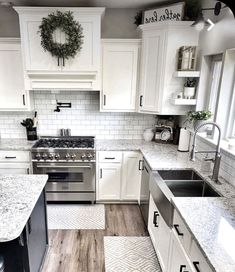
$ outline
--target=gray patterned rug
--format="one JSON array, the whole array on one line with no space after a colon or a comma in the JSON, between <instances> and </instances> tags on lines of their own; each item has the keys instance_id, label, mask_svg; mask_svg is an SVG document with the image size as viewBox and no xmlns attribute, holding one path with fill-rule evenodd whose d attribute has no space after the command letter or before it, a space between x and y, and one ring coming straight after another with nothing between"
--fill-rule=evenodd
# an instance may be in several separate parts
<instances>
[{"instance_id":1,"label":"gray patterned rug","mask_svg":"<svg viewBox=\"0 0 235 272\"><path fill-rule=\"evenodd\" d=\"M151 242L150 237L116 237L106 236L104 238L105 260L105 271L108 272L162 272L156 255L153 246Z\"/></svg>"},{"instance_id":2,"label":"gray patterned rug","mask_svg":"<svg viewBox=\"0 0 235 272\"><path fill-rule=\"evenodd\" d=\"M48 226L49 229L105 229L105 209L103 204L88 205L78 204L47 204Z\"/></svg>"}]
</instances>

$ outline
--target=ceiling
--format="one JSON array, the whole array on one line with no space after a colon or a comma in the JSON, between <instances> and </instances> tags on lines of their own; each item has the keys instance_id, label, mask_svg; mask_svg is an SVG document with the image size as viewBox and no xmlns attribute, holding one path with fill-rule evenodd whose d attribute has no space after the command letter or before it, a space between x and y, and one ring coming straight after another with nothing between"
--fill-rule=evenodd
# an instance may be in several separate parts
<instances>
[{"instance_id":1,"label":"ceiling","mask_svg":"<svg viewBox=\"0 0 235 272\"><path fill-rule=\"evenodd\" d=\"M170 0L0 0L0 3L4 3L9 2L13 3L14 6L68 6L89 7L96 7L117 8L139 8L139 9L157 6L157 5L167 3L171 3L176 2L178 1Z\"/></svg>"}]
</instances>

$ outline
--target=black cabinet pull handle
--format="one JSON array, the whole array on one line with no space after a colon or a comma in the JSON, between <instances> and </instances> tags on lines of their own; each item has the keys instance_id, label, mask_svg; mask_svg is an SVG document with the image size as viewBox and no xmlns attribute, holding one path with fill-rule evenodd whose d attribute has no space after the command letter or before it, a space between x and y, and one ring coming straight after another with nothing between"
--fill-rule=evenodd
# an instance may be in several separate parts
<instances>
[{"instance_id":1,"label":"black cabinet pull handle","mask_svg":"<svg viewBox=\"0 0 235 272\"><path fill-rule=\"evenodd\" d=\"M174 226L174 227L176 231L179 236L183 236L184 234L179 231L179 225L177 224L175 225Z\"/></svg>"},{"instance_id":2,"label":"black cabinet pull handle","mask_svg":"<svg viewBox=\"0 0 235 272\"><path fill-rule=\"evenodd\" d=\"M5 156L5 159L16 159L16 156Z\"/></svg>"},{"instance_id":3,"label":"black cabinet pull handle","mask_svg":"<svg viewBox=\"0 0 235 272\"><path fill-rule=\"evenodd\" d=\"M65 60L63 56L62 61L62 65L65 66Z\"/></svg>"},{"instance_id":4,"label":"black cabinet pull handle","mask_svg":"<svg viewBox=\"0 0 235 272\"><path fill-rule=\"evenodd\" d=\"M140 98L140 107L144 106L142 104L143 99L143 95L141 95Z\"/></svg>"},{"instance_id":5,"label":"black cabinet pull handle","mask_svg":"<svg viewBox=\"0 0 235 272\"><path fill-rule=\"evenodd\" d=\"M104 101L103 102L105 107L106 103L106 95L104 95Z\"/></svg>"},{"instance_id":6,"label":"black cabinet pull handle","mask_svg":"<svg viewBox=\"0 0 235 272\"><path fill-rule=\"evenodd\" d=\"M199 262L193 262L193 266L194 265L196 271L199 272L200 272L200 270L198 266L199 264Z\"/></svg>"},{"instance_id":7,"label":"black cabinet pull handle","mask_svg":"<svg viewBox=\"0 0 235 272\"><path fill-rule=\"evenodd\" d=\"M141 172L143 169L143 160L139 160L139 167L138 167ZM141 165L142 163L142 167Z\"/></svg>"},{"instance_id":8,"label":"black cabinet pull handle","mask_svg":"<svg viewBox=\"0 0 235 272\"><path fill-rule=\"evenodd\" d=\"M186 268L186 265L181 265L180 267L180 271L178 272L189 272L187 271L183 271L184 268Z\"/></svg>"},{"instance_id":9,"label":"black cabinet pull handle","mask_svg":"<svg viewBox=\"0 0 235 272\"><path fill-rule=\"evenodd\" d=\"M102 178L102 167L100 170L100 178Z\"/></svg>"},{"instance_id":10,"label":"black cabinet pull handle","mask_svg":"<svg viewBox=\"0 0 235 272\"><path fill-rule=\"evenodd\" d=\"M57 65L60 66L60 58L58 56L57 61Z\"/></svg>"},{"instance_id":11,"label":"black cabinet pull handle","mask_svg":"<svg viewBox=\"0 0 235 272\"><path fill-rule=\"evenodd\" d=\"M114 157L105 157L105 159L114 160L116 158Z\"/></svg>"},{"instance_id":12,"label":"black cabinet pull handle","mask_svg":"<svg viewBox=\"0 0 235 272\"><path fill-rule=\"evenodd\" d=\"M25 95L23 93L22 97L23 95L23 105L27 105L25 103Z\"/></svg>"},{"instance_id":13,"label":"black cabinet pull handle","mask_svg":"<svg viewBox=\"0 0 235 272\"><path fill-rule=\"evenodd\" d=\"M31 169L27 168L27 174L30 174L30 170Z\"/></svg>"},{"instance_id":14,"label":"black cabinet pull handle","mask_svg":"<svg viewBox=\"0 0 235 272\"><path fill-rule=\"evenodd\" d=\"M153 223L155 227L158 227L158 224L157 219L159 215L160 214L156 211L155 210L153 217Z\"/></svg>"}]
</instances>

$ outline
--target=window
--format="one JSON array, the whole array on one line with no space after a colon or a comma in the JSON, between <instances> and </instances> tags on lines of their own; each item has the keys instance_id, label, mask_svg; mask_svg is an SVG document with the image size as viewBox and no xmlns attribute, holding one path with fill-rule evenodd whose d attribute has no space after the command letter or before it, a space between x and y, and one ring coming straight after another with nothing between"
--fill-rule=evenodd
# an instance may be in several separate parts
<instances>
[{"instance_id":1,"label":"window","mask_svg":"<svg viewBox=\"0 0 235 272\"><path fill-rule=\"evenodd\" d=\"M225 139L235 137L235 49L230 49L226 51L226 52L222 61L222 54L211 57L211 70L209 83L208 87L209 93L207 104L207 109L211 111L214 116L210 119L220 125L222 133L222 138ZM210 127L207 132L207 136L213 139L217 138L218 134L217 130Z\"/></svg>"}]
</instances>

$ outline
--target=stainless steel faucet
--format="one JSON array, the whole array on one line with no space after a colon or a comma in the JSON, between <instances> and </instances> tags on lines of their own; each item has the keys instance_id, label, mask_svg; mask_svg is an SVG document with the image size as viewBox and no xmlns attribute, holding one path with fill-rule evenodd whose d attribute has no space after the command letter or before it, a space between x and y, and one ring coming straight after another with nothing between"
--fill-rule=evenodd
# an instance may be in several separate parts
<instances>
[{"instance_id":1,"label":"stainless steel faucet","mask_svg":"<svg viewBox=\"0 0 235 272\"><path fill-rule=\"evenodd\" d=\"M212 175L211 179L217 183L220 183L218 179L219 175L219 171L221 158L220 149L221 133L221 129L219 125L217 123L213 122L207 122L198 126L195 131L193 140L192 149L190 156L191 161L195 161L195 154L198 153L215 153L215 158L213 159L205 159L206 161L210 160L214 162L213 174ZM199 130L204 126L206 126L207 125L211 125L217 128L219 132L218 139L217 143L216 150L198 151L196 151L196 136Z\"/></svg>"}]
</instances>

